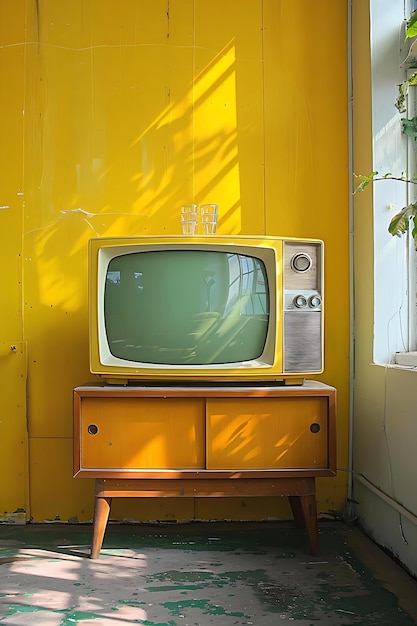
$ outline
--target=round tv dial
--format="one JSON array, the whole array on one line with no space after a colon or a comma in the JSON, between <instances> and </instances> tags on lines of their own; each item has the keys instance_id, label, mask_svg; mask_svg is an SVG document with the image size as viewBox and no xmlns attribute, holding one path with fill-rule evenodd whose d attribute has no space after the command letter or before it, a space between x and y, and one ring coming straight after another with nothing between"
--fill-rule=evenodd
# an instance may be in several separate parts
<instances>
[{"instance_id":1,"label":"round tv dial","mask_svg":"<svg viewBox=\"0 0 417 626\"><path fill-rule=\"evenodd\" d=\"M313 295L309 297L308 303L310 308L318 308L321 304L322 301L320 295L316 294Z\"/></svg>"},{"instance_id":2,"label":"round tv dial","mask_svg":"<svg viewBox=\"0 0 417 626\"><path fill-rule=\"evenodd\" d=\"M293 300L293 304L298 308L305 308L307 305L307 299L304 295L300 294L298 295L296 295Z\"/></svg>"},{"instance_id":3,"label":"round tv dial","mask_svg":"<svg viewBox=\"0 0 417 626\"><path fill-rule=\"evenodd\" d=\"M296 253L291 259L291 268L298 273L302 273L307 271L311 268L312 264L312 260L310 256L306 253Z\"/></svg>"}]
</instances>

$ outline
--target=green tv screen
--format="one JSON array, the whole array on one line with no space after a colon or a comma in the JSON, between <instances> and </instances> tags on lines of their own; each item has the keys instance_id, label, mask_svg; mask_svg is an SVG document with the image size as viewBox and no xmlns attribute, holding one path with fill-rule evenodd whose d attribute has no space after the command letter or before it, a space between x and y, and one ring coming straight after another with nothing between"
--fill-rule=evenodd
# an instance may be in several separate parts
<instances>
[{"instance_id":1,"label":"green tv screen","mask_svg":"<svg viewBox=\"0 0 417 626\"><path fill-rule=\"evenodd\" d=\"M245 254L211 250L157 250L122 254L111 259L107 267L104 296L104 322L110 353L115 357L137 363L169 365L204 365L242 362L258 358L263 352L267 336L270 317L269 293L266 269L261 259Z\"/></svg>"}]
</instances>

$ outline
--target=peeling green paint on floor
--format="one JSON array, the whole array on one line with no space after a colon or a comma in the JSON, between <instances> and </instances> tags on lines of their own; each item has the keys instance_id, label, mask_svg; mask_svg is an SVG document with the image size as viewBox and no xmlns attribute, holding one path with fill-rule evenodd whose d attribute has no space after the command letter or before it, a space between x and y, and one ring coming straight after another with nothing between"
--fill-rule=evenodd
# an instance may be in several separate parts
<instances>
[{"instance_id":1,"label":"peeling green paint on floor","mask_svg":"<svg viewBox=\"0 0 417 626\"><path fill-rule=\"evenodd\" d=\"M101 557L93 562L88 557L91 527L62 525L42 527L0 528L0 623L13 624L20 614L30 614L30 624L70 626L94 621L104 626L132 623L148 626L261 626L274 626L278 623L302 626L379 626L410 626L416 622L399 607L398 598L382 586L360 557L349 548L337 524L320 526L320 557L312 557L308 554L305 532L290 525L258 524L192 524L156 531L149 527L109 525Z\"/></svg>"},{"instance_id":2,"label":"peeling green paint on floor","mask_svg":"<svg viewBox=\"0 0 417 626\"><path fill-rule=\"evenodd\" d=\"M216 616L220 615L234 617L243 617L250 618L250 616L246 616L241 612L229 612L221 606L214 604L208 599L203 598L198 600L194 599L177 601L178 602L164 602L163 606L167 608L173 616L184 618L186 609L191 608L196 608L203 614L208 614Z\"/></svg>"}]
</instances>

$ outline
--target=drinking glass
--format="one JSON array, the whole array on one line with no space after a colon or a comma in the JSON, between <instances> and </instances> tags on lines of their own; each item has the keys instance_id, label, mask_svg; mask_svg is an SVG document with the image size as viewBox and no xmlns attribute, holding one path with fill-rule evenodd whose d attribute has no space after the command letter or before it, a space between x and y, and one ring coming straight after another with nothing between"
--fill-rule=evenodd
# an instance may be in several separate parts
<instances>
[{"instance_id":1,"label":"drinking glass","mask_svg":"<svg viewBox=\"0 0 417 626\"><path fill-rule=\"evenodd\" d=\"M182 230L183 234L188 235L195 235L196 233L198 218L198 206L195 204L186 204L181 207L181 220Z\"/></svg>"},{"instance_id":2,"label":"drinking glass","mask_svg":"<svg viewBox=\"0 0 417 626\"><path fill-rule=\"evenodd\" d=\"M204 230L204 235L212 235L216 233L217 227L217 221L218 217L217 213L218 209L218 204L202 204L200 207L201 218L201 222Z\"/></svg>"},{"instance_id":3,"label":"drinking glass","mask_svg":"<svg viewBox=\"0 0 417 626\"><path fill-rule=\"evenodd\" d=\"M203 226L205 236L206 235L212 235L216 233L217 227L217 214L205 214L201 215L201 222Z\"/></svg>"},{"instance_id":4,"label":"drinking glass","mask_svg":"<svg viewBox=\"0 0 417 626\"><path fill-rule=\"evenodd\" d=\"M218 205L216 204L202 204L200 207L200 211L202 216L205 215L217 215L218 211Z\"/></svg>"},{"instance_id":5,"label":"drinking glass","mask_svg":"<svg viewBox=\"0 0 417 626\"><path fill-rule=\"evenodd\" d=\"M198 209L198 205L196 204L185 204L181 206L181 214L192 213L197 213Z\"/></svg>"}]
</instances>

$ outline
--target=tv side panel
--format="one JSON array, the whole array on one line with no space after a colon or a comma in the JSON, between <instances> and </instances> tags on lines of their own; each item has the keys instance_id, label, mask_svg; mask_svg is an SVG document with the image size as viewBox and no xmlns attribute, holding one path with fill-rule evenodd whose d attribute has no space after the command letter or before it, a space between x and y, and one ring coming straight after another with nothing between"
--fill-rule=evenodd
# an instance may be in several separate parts
<instances>
[{"instance_id":1,"label":"tv side panel","mask_svg":"<svg viewBox=\"0 0 417 626\"><path fill-rule=\"evenodd\" d=\"M284 245L284 271L283 282L284 286L283 337L283 373L321 373L324 367L323 358L323 340L324 336L323 327L323 242L300 242L286 241Z\"/></svg>"}]
</instances>

